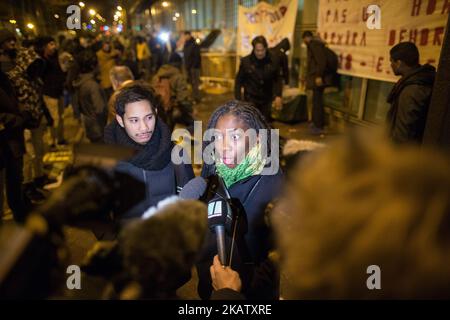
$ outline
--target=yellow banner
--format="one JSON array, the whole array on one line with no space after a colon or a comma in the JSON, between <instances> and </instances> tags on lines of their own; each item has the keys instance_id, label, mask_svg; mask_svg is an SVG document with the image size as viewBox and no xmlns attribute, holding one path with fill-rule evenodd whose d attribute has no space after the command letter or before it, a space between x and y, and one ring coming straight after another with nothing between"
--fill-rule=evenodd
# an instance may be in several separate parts
<instances>
[{"instance_id":1,"label":"yellow banner","mask_svg":"<svg viewBox=\"0 0 450 320\"><path fill-rule=\"evenodd\" d=\"M292 47L297 10L298 0L282 0L276 5L272 5L265 2L259 2L256 6L249 8L238 6L238 16L237 51L238 56L243 56L249 54L252 50L251 41L257 36L262 35L267 39L270 48L276 45L284 38L288 38Z\"/></svg>"},{"instance_id":2,"label":"yellow banner","mask_svg":"<svg viewBox=\"0 0 450 320\"><path fill-rule=\"evenodd\" d=\"M420 53L420 63L429 63L437 67L441 47L444 39L445 29L450 8L450 0L319 0L318 29L319 36L338 54L340 63L339 73L361 77L394 82L399 78L393 75L390 65L389 51L395 44L405 41L413 41L417 46Z\"/></svg>"}]
</instances>

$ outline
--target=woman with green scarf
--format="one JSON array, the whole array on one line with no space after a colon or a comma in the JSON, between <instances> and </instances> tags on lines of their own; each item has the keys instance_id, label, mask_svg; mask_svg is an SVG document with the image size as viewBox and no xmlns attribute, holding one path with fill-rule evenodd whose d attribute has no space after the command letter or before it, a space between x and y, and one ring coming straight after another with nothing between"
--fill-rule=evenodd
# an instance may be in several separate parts
<instances>
[{"instance_id":1,"label":"woman with green scarf","mask_svg":"<svg viewBox=\"0 0 450 320\"><path fill-rule=\"evenodd\" d=\"M206 179L212 175L218 175L223 179L233 199L238 202L242 212L237 225L238 238L233 248L230 267L239 273L242 283L242 294L248 299L278 299L279 276L274 264L269 261L268 255L273 246L271 242L271 232L265 216L266 206L279 194L282 184L282 175L278 168L278 157L276 152L271 153L272 137L269 125L260 111L247 102L231 101L215 110L208 123L208 129L214 130L213 145L210 164L205 160L209 155L204 153L204 163L201 176ZM210 267L217 252L215 234L209 233L197 266L199 277L198 293L202 299L209 299L213 289L211 283ZM231 240L228 236L226 249L230 252ZM212 142L204 142L204 150L208 150L207 145ZM248 130L252 130L257 135L248 135Z\"/></svg>"}]
</instances>

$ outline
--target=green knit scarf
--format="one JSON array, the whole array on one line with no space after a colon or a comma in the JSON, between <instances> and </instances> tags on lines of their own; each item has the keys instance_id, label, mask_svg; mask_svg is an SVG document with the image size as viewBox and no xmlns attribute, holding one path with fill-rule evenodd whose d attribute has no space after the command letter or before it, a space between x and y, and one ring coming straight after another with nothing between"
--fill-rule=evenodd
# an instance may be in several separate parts
<instances>
[{"instance_id":1,"label":"green knit scarf","mask_svg":"<svg viewBox=\"0 0 450 320\"><path fill-rule=\"evenodd\" d=\"M265 165L265 160L262 155L261 150L261 145L257 144L252 148L241 162L234 168L230 168L223 163L221 159L216 159L215 162L216 170L217 174L221 176L225 183L226 187L229 187L234 184L250 176L257 175L261 173Z\"/></svg>"}]
</instances>

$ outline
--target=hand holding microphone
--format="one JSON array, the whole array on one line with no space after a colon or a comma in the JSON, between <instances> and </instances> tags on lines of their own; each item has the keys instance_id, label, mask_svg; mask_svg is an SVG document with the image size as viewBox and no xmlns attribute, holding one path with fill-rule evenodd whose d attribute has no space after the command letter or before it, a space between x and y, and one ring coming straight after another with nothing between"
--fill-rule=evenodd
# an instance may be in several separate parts
<instances>
[{"instance_id":1,"label":"hand holding microphone","mask_svg":"<svg viewBox=\"0 0 450 320\"><path fill-rule=\"evenodd\" d=\"M227 288L240 292L242 287L242 283L239 274L233 270L229 267L225 267L221 264L217 255L214 258L213 263L210 267L210 272L212 281L212 285L214 290L218 290L222 289Z\"/></svg>"}]
</instances>

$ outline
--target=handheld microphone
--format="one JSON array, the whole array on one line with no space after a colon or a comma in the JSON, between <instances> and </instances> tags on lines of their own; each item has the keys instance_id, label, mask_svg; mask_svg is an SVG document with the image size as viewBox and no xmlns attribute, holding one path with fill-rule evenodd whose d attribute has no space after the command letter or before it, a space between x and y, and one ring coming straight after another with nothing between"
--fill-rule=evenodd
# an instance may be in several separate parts
<instances>
[{"instance_id":1,"label":"handheld microphone","mask_svg":"<svg viewBox=\"0 0 450 320\"><path fill-rule=\"evenodd\" d=\"M227 252L225 242L225 233L231 234L231 230L233 222L233 211L230 203L231 197L221 177L217 175L217 189L216 193L220 198L215 198L208 203L208 223L209 227L216 235L217 247L219 259L222 265L224 266L228 265Z\"/></svg>"},{"instance_id":2,"label":"handheld microphone","mask_svg":"<svg viewBox=\"0 0 450 320\"><path fill-rule=\"evenodd\" d=\"M217 247L218 251L219 259L222 265L227 265L227 258L225 242L225 232L230 233L232 221L232 210L228 202L223 199L217 198L208 202L208 225L211 231L216 234Z\"/></svg>"}]
</instances>

